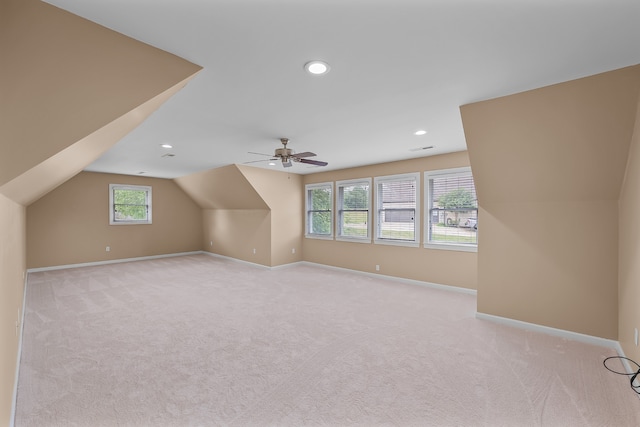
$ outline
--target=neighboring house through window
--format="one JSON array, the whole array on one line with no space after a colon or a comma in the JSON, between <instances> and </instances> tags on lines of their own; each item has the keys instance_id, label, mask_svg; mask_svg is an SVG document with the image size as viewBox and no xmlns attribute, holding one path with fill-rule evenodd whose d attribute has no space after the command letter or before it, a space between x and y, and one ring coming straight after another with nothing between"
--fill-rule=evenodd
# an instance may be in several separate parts
<instances>
[{"instance_id":1,"label":"neighboring house through window","mask_svg":"<svg viewBox=\"0 0 640 427\"><path fill-rule=\"evenodd\" d=\"M426 224L425 247L473 251L477 250L478 206L473 177L469 167L425 172L426 200Z\"/></svg>"},{"instance_id":2,"label":"neighboring house through window","mask_svg":"<svg viewBox=\"0 0 640 427\"><path fill-rule=\"evenodd\" d=\"M306 198L306 215L305 234L307 237L328 238L333 238L333 196L332 191L333 187L332 183L321 183L319 184L310 184L305 186Z\"/></svg>"},{"instance_id":3,"label":"neighboring house through window","mask_svg":"<svg viewBox=\"0 0 640 427\"><path fill-rule=\"evenodd\" d=\"M375 243L381 243L398 244L412 246L417 246L419 242L419 185L419 173L379 177L374 178L376 207L376 222Z\"/></svg>"},{"instance_id":4,"label":"neighboring house through window","mask_svg":"<svg viewBox=\"0 0 640 427\"><path fill-rule=\"evenodd\" d=\"M340 181L336 182L337 192L337 239L346 240L370 242L371 219L370 206L370 188L371 180L367 178L358 180Z\"/></svg>"},{"instance_id":5,"label":"neighboring house through window","mask_svg":"<svg viewBox=\"0 0 640 427\"><path fill-rule=\"evenodd\" d=\"M152 188L148 186L109 184L109 216L111 225L128 224L152 224Z\"/></svg>"}]
</instances>

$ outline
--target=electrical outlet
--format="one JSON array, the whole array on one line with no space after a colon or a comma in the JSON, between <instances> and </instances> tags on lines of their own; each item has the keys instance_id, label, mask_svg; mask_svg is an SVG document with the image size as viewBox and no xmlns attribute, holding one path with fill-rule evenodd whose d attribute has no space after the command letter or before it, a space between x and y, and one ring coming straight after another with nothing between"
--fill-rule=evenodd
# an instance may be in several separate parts
<instances>
[{"instance_id":1,"label":"electrical outlet","mask_svg":"<svg viewBox=\"0 0 640 427\"><path fill-rule=\"evenodd\" d=\"M375 270L378 271L380 270L380 265L375 265Z\"/></svg>"},{"instance_id":2,"label":"electrical outlet","mask_svg":"<svg viewBox=\"0 0 640 427\"><path fill-rule=\"evenodd\" d=\"M290 253L295 254L296 253L296 249L294 248L292 248L292 252Z\"/></svg>"},{"instance_id":3,"label":"electrical outlet","mask_svg":"<svg viewBox=\"0 0 640 427\"><path fill-rule=\"evenodd\" d=\"M210 240L210 246L214 245L213 244L212 240L211 242Z\"/></svg>"},{"instance_id":4,"label":"electrical outlet","mask_svg":"<svg viewBox=\"0 0 640 427\"><path fill-rule=\"evenodd\" d=\"M105 252L110 252L110 246L106 246L105 250L107 251Z\"/></svg>"},{"instance_id":5,"label":"electrical outlet","mask_svg":"<svg viewBox=\"0 0 640 427\"><path fill-rule=\"evenodd\" d=\"M253 254L256 254L256 248L253 248Z\"/></svg>"}]
</instances>

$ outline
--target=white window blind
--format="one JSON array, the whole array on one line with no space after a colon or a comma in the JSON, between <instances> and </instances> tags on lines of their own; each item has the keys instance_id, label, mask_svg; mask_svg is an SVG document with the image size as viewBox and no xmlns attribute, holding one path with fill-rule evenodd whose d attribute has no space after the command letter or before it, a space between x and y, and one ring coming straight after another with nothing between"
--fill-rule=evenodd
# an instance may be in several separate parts
<instances>
[{"instance_id":1,"label":"white window blind","mask_svg":"<svg viewBox=\"0 0 640 427\"><path fill-rule=\"evenodd\" d=\"M449 171L439 171L427 173L425 179L428 190L427 200L428 210L427 242L433 244L477 246L478 208L477 198L472 174L469 168L462 168Z\"/></svg>"},{"instance_id":2,"label":"white window blind","mask_svg":"<svg viewBox=\"0 0 640 427\"><path fill-rule=\"evenodd\" d=\"M377 224L376 239L380 241L417 242L418 230L418 179L416 174L411 175L376 178Z\"/></svg>"}]
</instances>

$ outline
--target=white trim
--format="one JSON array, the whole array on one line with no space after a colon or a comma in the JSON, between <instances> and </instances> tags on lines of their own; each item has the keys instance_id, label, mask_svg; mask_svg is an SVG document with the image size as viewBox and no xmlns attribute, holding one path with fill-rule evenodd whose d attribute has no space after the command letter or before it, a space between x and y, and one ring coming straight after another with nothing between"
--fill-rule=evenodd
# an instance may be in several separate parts
<instances>
[{"instance_id":1,"label":"white trim","mask_svg":"<svg viewBox=\"0 0 640 427\"><path fill-rule=\"evenodd\" d=\"M22 349L24 325L26 301L26 297L28 280L28 271L26 271L24 277L23 299L20 320L20 331L18 339L18 348L16 364L15 376L13 393L9 427L15 427L15 420L17 405L17 399L19 378Z\"/></svg>"},{"instance_id":2,"label":"white trim","mask_svg":"<svg viewBox=\"0 0 640 427\"><path fill-rule=\"evenodd\" d=\"M335 230L336 240L357 242L362 243L371 243L372 237L372 179L369 177L365 178L344 180L339 180L335 182L336 191L335 192L335 197L336 201L334 205L335 207ZM343 236L340 233L342 226L340 215L340 211L343 207L343 200L340 199L340 187L344 188L346 186L353 186L365 184L367 185L367 237Z\"/></svg>"},{"instance_id":3,"label":"white trim","mask_svg":"<svg viewBox=\"0 0 640 427\"><path fill-rule=\"evenodd\" d=\"M305 184L304 194L305 208L305 222L304 220L305 227L304 234L305 238L315 238L333 240L334 234L334 181L328 182ZM315 234L309 232L309 190L316 189L321 189L329 187L330 191L330 234Z\"/></svg>"},{"instance_id":4,"label":"white trim","mask_svg":"<svg viewBox=\"0 0 640 427\"><path fill-rule=\"evenodd\" d=\"M370 277L379 278L398 282L408 284L416 285L429 288L449 291L473 295L477 295L477 291L473 289L464 288L450 285L446 285L429 282L386 275L345 268L305 261L300 261L298 264L315 266L333 270L353 273Z\"/></svg>"},{"instance_id":5,"label":"white trim","mask_svg":"<svg viewBox=\"0 0 640 427\"><path fill-rule=\"evenodd\" d=\"M444 250L464 252L477 252L478 250L477 245L462 245L442 243L438 244L432 243L428 243L424 242L424 248L429 249Z\"/></svg>"},{"instance_id":6,"label":"white trim","mask_svg":"<svg viewBox=\"0 0 640 427\"><path fill-rule=\"evenodd\" d=\"M526 330L543 333L549 335L568 339L584 343L613 349L617 351L620 356L623 352L618 341L603 338L566 330L540 325L522 321L484 313L476 312L476 318Z\"/></svg>"},{"instance_id":7,"label":"white trim","mask_svg":"<svg viewBox=\"0 0 640 427\"><path fill-rule=\"evenodd\" d=\"M369 238L346 237L336 237L335 240L338 241L345 242L358 243L371 244L372 240L369 236Z\"/></svg>"},{"instance_id":8,"label":"white trim","mask_svg":"<svg viewBox=\"0 0 640 427\"><path fill-rule=\"evenodd\" d=\"M477 252L478 243L470 245L461 245L453 243L443 242L442 243L429 241L429 235L431 216L430 208L429 204L431 200L431 195L429 191L430 187L429 182L432 178L437 178L449 176L472 174L471 175L473 181L473 174L470 166L461 167L435 170L429 171L424 171L424 206L423 204L424 216L423 220L424 226L423 247L428 249L443 250L449 250L465 252ZM479 241L476 229L476 242ZM480 209L476 207L476 212ZM474 185L475 188L475 180Z\"/></svg>"},{"instance_id":9,"label":"white trim","mask_svg":"<svg viewBox=\"0 0 640 427\"><path fill-rule=\"evenodd\" d=\"M247 261L240 259L222 255L207 251L203 251L202 254L208 255L213 257L220 258L235 262L244 264L249 266L256 267L263 269L271 270L275 270L292 266L302 263L302 261L297 261L292 263L277 265L279 266L267 266L260 264Z\"/></svg>"},{"instance_id":10,"label":"white trim","mask_svg":"<svg viewBox=\"0 0 640 427\"><path fill-rule=\"evenodd\" d=\"M189 252L166 254L120 259L100 261L83 263L53 266L36 268L32 268L27 270L28 273L66 269L73 268L104 265L137 261L138 261L172 257L192 255L202 254L205 251L193 251Z\"/></svg>"},{"instance_id":11,"label":"white trim","mask_svg":"<svg viewBox=\"0 0 640 427\"><path fill-rule=\"evenodd\" d=\"M372 227L372 236L374 244L385 244L412 247L419 247L421 236L421 192L420 188L421 182L421 175L418 171L414 173L409 173L374 177L373 184L373 192L375 203L371 205L374 211L373 216L375 224ZM415 184L415 195L416 199L415 204L414 227L414 241L398 239L382 239L378 237L379 231L379 220L380 200L378 187L380 183L407 181L414 180Z\"/></svg>"},{"instance_id":12,"label":"white trim","mask_svg":"<svg viewBox=\"0 0 640 427\"><path fill-rule=\"evenodd\" d=\"M109 225L143 225L152 224L152 187L148 186L124 184L109 184ZM146 203L148 207L147 212L147 220L142 220L116 221L114 217L114 201L113 196L115 190L127 190L144 191L146 195Z\"/></svg>"}]
</instances>

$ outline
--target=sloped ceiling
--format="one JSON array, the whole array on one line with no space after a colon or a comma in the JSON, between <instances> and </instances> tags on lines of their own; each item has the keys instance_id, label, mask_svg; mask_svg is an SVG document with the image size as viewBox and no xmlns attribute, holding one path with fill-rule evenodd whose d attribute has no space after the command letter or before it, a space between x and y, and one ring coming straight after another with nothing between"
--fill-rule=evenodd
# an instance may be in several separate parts
<instances>
[{"instance_id":1,"label":"sloped ceiling","mask_svg":"<svg viewBox=\"0 0 640 427\"><path fill-rule=\"evenodd\" d=\"M268 205L236 165L231 165L209 170L174 179L174 181L204 209L269 209Z\"/></svg>"},{"instance_id":2,"label":"sloped ceiling","mask_svg":"<svg viewBox=\"0 0 640 427\"><path fill-rule=\"evenodd\" d=\"M491 202L617 200L625 171L629 146L633 131L640 88L640 66L633 66L509 96L462 106L461 111L479 202L483 204Z\"/></svg>"},{"instance_id":3,"label":"sloped ceiling","mask_svg":"<svg viewBox=\"0 0 640 427\"><path fill-rule=\"evenodd\" d=\"M77 173L101 155L141 122L163 102L199 71L201 67L161 50L137 41L45 3L33 0L9 0L3 6L3 23L0 35L2 66L0 113L0 141L3 154L0 158L0 190L12 199L20 192L30 193L31 197L20 197L19 203L26 204ZM54 166L44 163L68 150ZM19 180L27 172L32 178ZM82 147L73 148L81 140Z\"/></svg>"}]
</instances>

